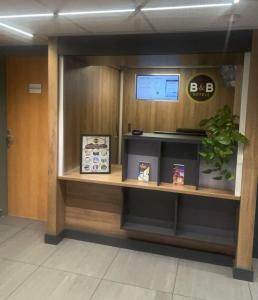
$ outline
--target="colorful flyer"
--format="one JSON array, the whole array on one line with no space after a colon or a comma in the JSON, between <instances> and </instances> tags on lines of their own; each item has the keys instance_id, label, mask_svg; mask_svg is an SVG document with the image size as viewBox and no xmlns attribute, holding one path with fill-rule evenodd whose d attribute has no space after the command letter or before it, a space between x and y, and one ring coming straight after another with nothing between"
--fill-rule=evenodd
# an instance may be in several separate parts
<instances>
[{"instance_id":1,"label":"colorful flyer","mask_svg":"<svg viewBox=\"0 0 258 300\"><path fill-rule=\"evenodd\" d=\"M150 178L150 172L151 164L147 162L139 162L139 169L138 180L140 181L149 182Z\"/></svg>"},{"instance_id":2,"label":"colorful flyer","mask_svg":"<svg viewBox=\"0 0 258 300\"><path fill-rule=\"evenodd\" d=\"M182 185L184 185L185 166L181 164L174 164L173 167L173 175L172 180L173 184Z\"/></svg>"},{"instance_id":3,"label":"colorful flyer","mask_svg":"<svg viewBox=\"0 0 258 300\"><path fill-rule=\"evenodd\" d=\"M103 174L107 174L111 172L111 135L89 135L83 134L81 137L81 174L97 174L101 173Z\"/></svg>"}]
</instances>

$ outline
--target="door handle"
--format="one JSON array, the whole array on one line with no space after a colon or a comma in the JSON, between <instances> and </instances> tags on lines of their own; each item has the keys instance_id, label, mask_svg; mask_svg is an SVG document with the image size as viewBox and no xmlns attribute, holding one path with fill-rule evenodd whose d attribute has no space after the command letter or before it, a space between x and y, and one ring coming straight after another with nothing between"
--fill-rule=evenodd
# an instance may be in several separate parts
<instances>
[{"instance_id":1,"label":"door handle","mask_svg":"<svg viewBox=\"0 0 258 300\"><path fill-rule=\"evenodd\" d=\"M14 140L14 138L12 134L11 135L11 131L9 128L7 131L6 142L7 140L7 146L9 149L12 144Z\"/></svg>"}]
</instances>

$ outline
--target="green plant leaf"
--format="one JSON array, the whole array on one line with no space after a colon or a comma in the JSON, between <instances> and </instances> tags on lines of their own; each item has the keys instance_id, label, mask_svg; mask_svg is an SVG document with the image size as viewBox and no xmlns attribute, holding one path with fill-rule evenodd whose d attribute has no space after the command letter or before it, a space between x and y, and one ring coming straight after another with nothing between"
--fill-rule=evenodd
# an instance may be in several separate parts
<instances>
[{"instance_id":1,"label":"green plant leaf","mask_svg":"<svg viewBox=\"0 0 258 300\"><path fill-rule=\"evenodd\" d=\"M234 179L234 175L229 171L228 171L225 176L226 179L229 180L233 180Z\"/></svg>"},{"instance_id":2,"label":"green plant leaf","mask_svg":"<svg viewBox=\"0 0 258 300\"><path fill-rule=\"evenodd\" d=\"M222 180L222 176L217 176L212 178L215 180Z\"/></svg>"},{"instance_id":3,"label":"green plant leaf","mask_svg":"<svg viewBox=\"0 0 258 300\"><path fill-rule=\"evenodd\" d=\"M216 172L220 171L220 169L222 168L218 167L214 169L212 169L212 172Z\"/></svg>"},{"instance_id":4,"label":"green plant leaf","mask_svg":"<svg viewBox=\"0 0 258 300\"><path fill-rule=\"evenodd\" d=\"M222 167L221 163L217 162L213 165L215 165L215 167L220 168Z\"/></svg>"},{"instance_id":5,"label":"green plant leaf","mask_svg":"<svg viewBox=\"0 0 258 300\"><path fill-rule=\"evenodd\" d=\"M229 136L219 136L217 137L216 138L216 142L217 140L220 144L225 145L230 145L231 141Z\"/></svg>"},{"instance_id":6,"label":"green plant leaf","mask_svg":"<svg viewBox=\"0 0 258 300\"><path fill-rule=\"evenodd\" d=\"M227 172L227 170L225 169L220 172L221 175L225 175Z\"/></svg>"},{"instance_id":7,"label":"green plant leaf","mask_svg":"<svg viewBox=\"0 0 258 300\"><path fill-rule=\"evenodd\" d=\"M215 158L215 154L213 152L209 152L208 154L208 158L209 160L213 160Z\"/></svg>"},{"instance_id":8,"label":"green plant leaf","mask_svg":"<svg viewBox=\"0 0 258 300\"><path fill-rule=\"evenodd\" d=\"M243 135L239 133L238 139L238 143L239 142L243 144L248 144L248 139Z\"/></svg>"},{"instance_id":9,"label":"green plant leaf","mask_svg":"<svg viewBox=\"0 0 258 300\"><path fill-rule=\"evenodd\" d=\"M202 173L207 174L209 174L213 172L213 170L212 169L209 169L202 171Z\"/></svg>"},{"instance_id":10,"label":"green plant leaf","mask_svg":"<svg viewBox=\"0 0 258 300\"><path fill-rule=\"evenodd\" d=\"M225 155L232 155L234 152L229 148L227 148L224 152Z\"/></svg>"},{"instance_id":11,"label":"green plant leaf","mask_svg":"<svg viewBox=\"0 0 258 300\"><path fill-rule=\"evenodd\" d=\"M199 155L204 158L207 158L208 157L208 153L203 152L199 152Z\"/></svg>"},{"instance_id":12,"label":"green plant leaf","mask_svg":"<svg viewBox=\"0 0 258 300\"><path fill-rule=\"evenodd\" d=\"M220 153L221 149L217 146L215 146L214 149L214 153L218 155Z\"/></svg>"},{"instance_id":13,"label":"green plant leaf","mask_svg":"<svg viewBox=\"0 0 258 300\"><path fill-rule=\"evenodd\" d=\"M236 177L232 174L228 179L230 181L234 180L235 178Z\"/></svg>"},{"instance_id":14,"label":"green plant leaf","mask_svg":"<svg viewBox=\"0 0 258 300\"><path fill-rule=\"evenodd\" d=\"M209 119L204 119L200 121L200 124L199 122L200 127L204 127L209 121Z\"/></svg>"},{"instance_id":15,"label":"green plant leaf","mask_svg":"<svg viewBox=\"0 0 258 300\"><path fill-rule=\"evenodd\" d=\"M212 143L212 141L208 138L206 137L202 139L202 144L207 145L211 145Z\"/></svg>"},{"instance_id":16,"label":"green plant leaf","mask_svg":"<svg viewBox=\"0 0 258 300\"><path fill-rule=\"evenodd\" d=\"M203 138L202 143L203 146L200 155L206 162L210 167L205 173L207 174L215 172L219 172L219 175L214 177L215 180L220 180L224 178L228 180L233 180L234 176L228 168L228 164L234 153L238 143L243 144L248 144L248 140L244 135L239 132L239 116L233 115L232 110L229 105L225 105L225 106L217 111L216 115L208 119L205 119L200 122L200 125L206 129L207 137Z\"/></svg>"}]
</instances>

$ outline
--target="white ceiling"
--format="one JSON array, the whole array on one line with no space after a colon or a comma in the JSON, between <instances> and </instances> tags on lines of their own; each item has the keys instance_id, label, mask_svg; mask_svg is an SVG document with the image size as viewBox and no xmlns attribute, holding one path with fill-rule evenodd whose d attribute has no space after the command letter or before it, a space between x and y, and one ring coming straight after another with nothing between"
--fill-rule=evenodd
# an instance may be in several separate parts
<instances>
[{"instance_id":1,"label":"white ceiling","mask_svg":"<svg viewBox=\"0 0 258 300\"><path fill-rule=\"evenodd\" d=\"M235 29L243 29L258 28L258 0L240 0L240 3L231 7L225 7L179 10L163 11L130 13L102 15L66 16L24 19L0 20L0 22L16 27L20 29L34 34L35 38L32 40L20 37L1 27L0 28L0 45L35 44L45 44L48 36L81 35L112 34L146 33L189 31L223 30L229 28L229 16L236 13L236 18L232 27ZM0 15L39 13L45 13L61 11L75 11L137 8L140 4L146 7L165 6L171 6L188 4L219 3L227 0L117 0L0 0Z\"/></svg>"}]
</instances>

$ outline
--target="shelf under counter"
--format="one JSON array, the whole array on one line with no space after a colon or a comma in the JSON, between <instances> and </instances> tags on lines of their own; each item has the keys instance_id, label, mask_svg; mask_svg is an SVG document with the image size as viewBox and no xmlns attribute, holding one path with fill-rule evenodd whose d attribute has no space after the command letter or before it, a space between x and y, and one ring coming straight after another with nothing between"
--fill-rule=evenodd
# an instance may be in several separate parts
<instances>
[{"instance_id":1,"label":"shelf under counter","mask_svg":"<svg viewBox=\"0 0 258 300\"><path fill-rule=\"evenodd\" d=\"M227 246L231 246L235 247L236 243L236 239L234 231L218 229L219 228L210 228L203 226L192 226L182 225L178 224L177 235L179 237L186 239L194 240L199 241L225 245Z\"/></svg>"},{"instance_id":2,"label":"shelf under counter","mask_svg":"<svg viewBox=\"0 0 258 300\"><path fill-rule=\"evenodd\" d=\"M238 201L240 201L240 197L234 195L231 191L211 188L206 188L200 187L197 191L194 186L185 186L187 185L179 186L173 185L170 183L162 183L158 186L156 182L149 182L147 183L132 179L122 181L122 166L118 165L112 165L112 172L109 174L80 174L79 168L74 169L67 172L63 175L58 177L59 180L66 181L71 181L98 184L114 186L127 187L167 192L183 194L189 195L193 195L223 199Z\"/></svg>"},{"instance_id":3,"label":"shelf under counter","mask_svg":"<svg viewBox=\"0 0 258 300\"><path fill-rule=\"evenodd\" d=\"M174 223L172 222L163 222L164 224L160 222L153 222L156 220L144 218L137 218L129 217L127 216L121 227L122 228L126 230L141 232L155 234L167 236L175 236Z\"/></svg>"}]
</instances>

